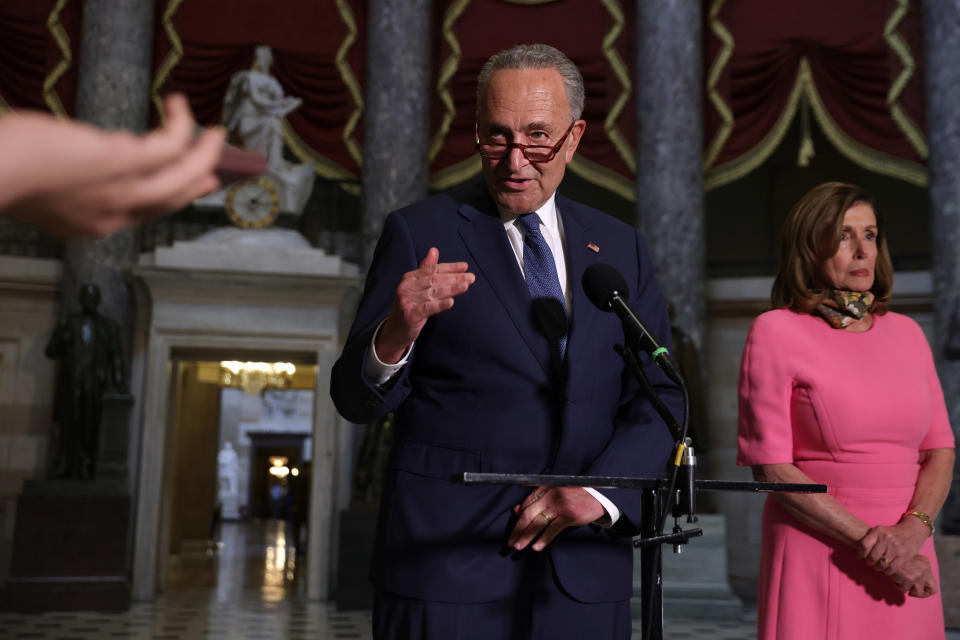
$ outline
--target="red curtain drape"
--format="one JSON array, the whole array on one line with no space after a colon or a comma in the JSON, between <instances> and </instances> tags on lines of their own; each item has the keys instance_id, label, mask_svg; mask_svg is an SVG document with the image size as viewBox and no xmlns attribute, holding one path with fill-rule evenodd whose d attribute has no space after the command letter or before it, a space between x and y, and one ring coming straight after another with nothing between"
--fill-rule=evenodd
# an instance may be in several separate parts
<instances>
[{"instance_id":1,"label":"red curtain drape","mask_svg":"<svg viewBox=\"0 0 960 640\"><path fill-rule=\"evenodd\" d=\"M362 92L365 38L365 1L337 2L333 0L286 0L280 5L269 0L170 0L157 6L155 49L155 83L160 94L176 91L186 92L201 124L219 124L223 97L232 73L251 68L255 45L269 45L273 51L273 64L270 73L278 79L287 94L301 98L304 104L288 116L288 142L303 159L316 161L329 177L358 177L360 172L360 145L362 141ZM180 43L182 54L177 50L176 41Z\"/></svg>"},{"instance_id":2,"label":"red curtain drape","mask_svg":"<svg viewBox=\"0 0 960 640\"><path fill-rule=\"evenodd\" d=\"M62 115L73 115L76 93L76 60L78 55L81 8L80 2L68 2L59 8L56 0L0 2L0 97L10 107L19 109L58 110L62 107ZM61 46L65 46L70 55L66 57ZM44 81L51 83L45 93Z\"/></svg>"},{"instance_id":3,"label":"red curtain drape","mask_svg":"<svg viewBox=\"0 0 960 640\"><path fill-rule=\"evenodd\" d=\"M706 82L705 137L708 185L731 181L763 160L775 147L787 119L806 109L845 156L869 168L914 182L924 182L926 153L922 66L922 19L920 3L915 0L812 0L784 3L761 0L712 0L703 4L707 22L705 33Z\"/></svg>"},{"instance_id":4,"label":"red curtain drape","mask_svg":"<svg viewBox=\"0 0 960 640\"><path fill-rule=\"evenodd\" d=\"M922 185L927 180L920 0L813 0L785 3L762 0L704 0L704 103L706 176L708 189L739 178L764 160L780 141L787 125L800 114L815 120L844 154L866 167ZM287 117L287 141L300 157L315 161L327 177L356 178L360 173L366 28L364 0L287 0L280 5L269 0L157 0L154 41L154 93L186 92L200 123L219 123L223 95L232 73L250 68L256 44L270 45L275 53L272 72L289 94L303 98L303 105ZM602 0L585 12L581 0L529 4L500 0L434 0L431 114L431 174L435 188L454 183L474 173L479 166L472 148L476 74L489 54L518 42L543 41L564 50L580 68L585 78L587 131L572 170L628 198L633 196L635 94L645 88L634 86L635 1ZM0 97L13 108L52 109L59 99L66 114L73 114L82 3L78 0L7 0L0 4ZM63 42L47 24L54 13L73 58L64 68Z\"/></svg>"}]
</instances>

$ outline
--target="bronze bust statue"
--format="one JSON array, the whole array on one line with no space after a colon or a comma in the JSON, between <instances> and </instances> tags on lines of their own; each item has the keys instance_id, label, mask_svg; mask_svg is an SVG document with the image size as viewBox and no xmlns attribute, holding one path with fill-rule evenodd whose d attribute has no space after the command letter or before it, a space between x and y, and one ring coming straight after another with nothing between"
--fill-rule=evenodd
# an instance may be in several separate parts
<instances>
[{"instance_id":1,"label":"bronze bust statue","mask_svg":"<svg viewBox=\"0 0 960 640\"><path fill-rule=\"evenodd\" d=\"M54 405L54 420L60 425L58 448L53 470L54 475L61 478L93 479L95 475L102 410L103 394L108 391L111 385L119 391L127 391L117 323L99 314L100 290L95 284L81 285L79 296L81 312L71 314L60 319L46 347L46 357L60 360Z\"/></svg>"}]
</instances>

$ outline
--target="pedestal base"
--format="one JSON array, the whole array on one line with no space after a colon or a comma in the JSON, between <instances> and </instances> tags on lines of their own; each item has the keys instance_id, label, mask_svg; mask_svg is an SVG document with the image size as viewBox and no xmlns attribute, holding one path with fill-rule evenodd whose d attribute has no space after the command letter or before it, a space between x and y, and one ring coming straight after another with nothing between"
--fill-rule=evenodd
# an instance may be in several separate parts
<instances>
[{"instance_id":1,"label":"pedestal base","mask_svg":"<svg viewBox=\"0 0 960 640\"><path fill-rule=\"evenodd\" d=\"M107 483L56 480L26 482L24 494L18 497L10 580L0 592L0 609L29 612L60 610L127 610L130 604L130 587L127 569L127 545L131 497L116 494L117 485Z\"/></svg>"}]
</instances>

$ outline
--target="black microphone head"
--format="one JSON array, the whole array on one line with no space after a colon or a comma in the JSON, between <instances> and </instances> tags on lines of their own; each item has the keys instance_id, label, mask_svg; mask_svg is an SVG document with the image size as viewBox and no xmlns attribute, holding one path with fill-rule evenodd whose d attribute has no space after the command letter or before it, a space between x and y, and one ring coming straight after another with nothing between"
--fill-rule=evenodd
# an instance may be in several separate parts
<instances>
[{"instance_id":1,"label":"black microphone head","mask_svg":"<svg viewBox=\"0 0 960 640\"><path fill-rule=\"evenodd\" d=\"M589 300L600 309L606 311L611 311L611 300L615 295L626 299L629 294L627 284L621 273L614 267L605 263L597 263L587 268L584 272L582 279L583 288Z\"/></svg>"},{"instance_id":2,"label":"black microphone head","mask_svg":"<svg viewBox=\"0 0 960 640\"><path fill-rule=\"evenodd\" d=\"M567 335L568 329L567 313L564 307L557 299L550 297L540 297L533 299L531 307L534 323L540 333L550 342L556 342Z\"/></svg>"}]
</instances>

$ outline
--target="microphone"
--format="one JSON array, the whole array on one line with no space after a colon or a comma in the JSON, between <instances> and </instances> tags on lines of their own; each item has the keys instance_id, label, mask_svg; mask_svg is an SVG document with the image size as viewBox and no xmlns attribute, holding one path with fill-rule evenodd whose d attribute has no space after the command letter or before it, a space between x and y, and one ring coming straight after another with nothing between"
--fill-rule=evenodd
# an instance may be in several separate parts
<instances>
[{"instance_id":1,"label":"microphone","mask_svg":"<svg viewBox=\"0 0 960 640\"><path fill-rule=\"evenodd\" d=\"M582 285L589 300L602 311L612 311L620 317L625 334L633 338L639 347L672 379L682 385L679 373L668 352L628 305L625 299L629 294L627 285L621 273L613 266L603 263L598 263L586 268L582 278Z\"/></svg>"}]
</instances>

